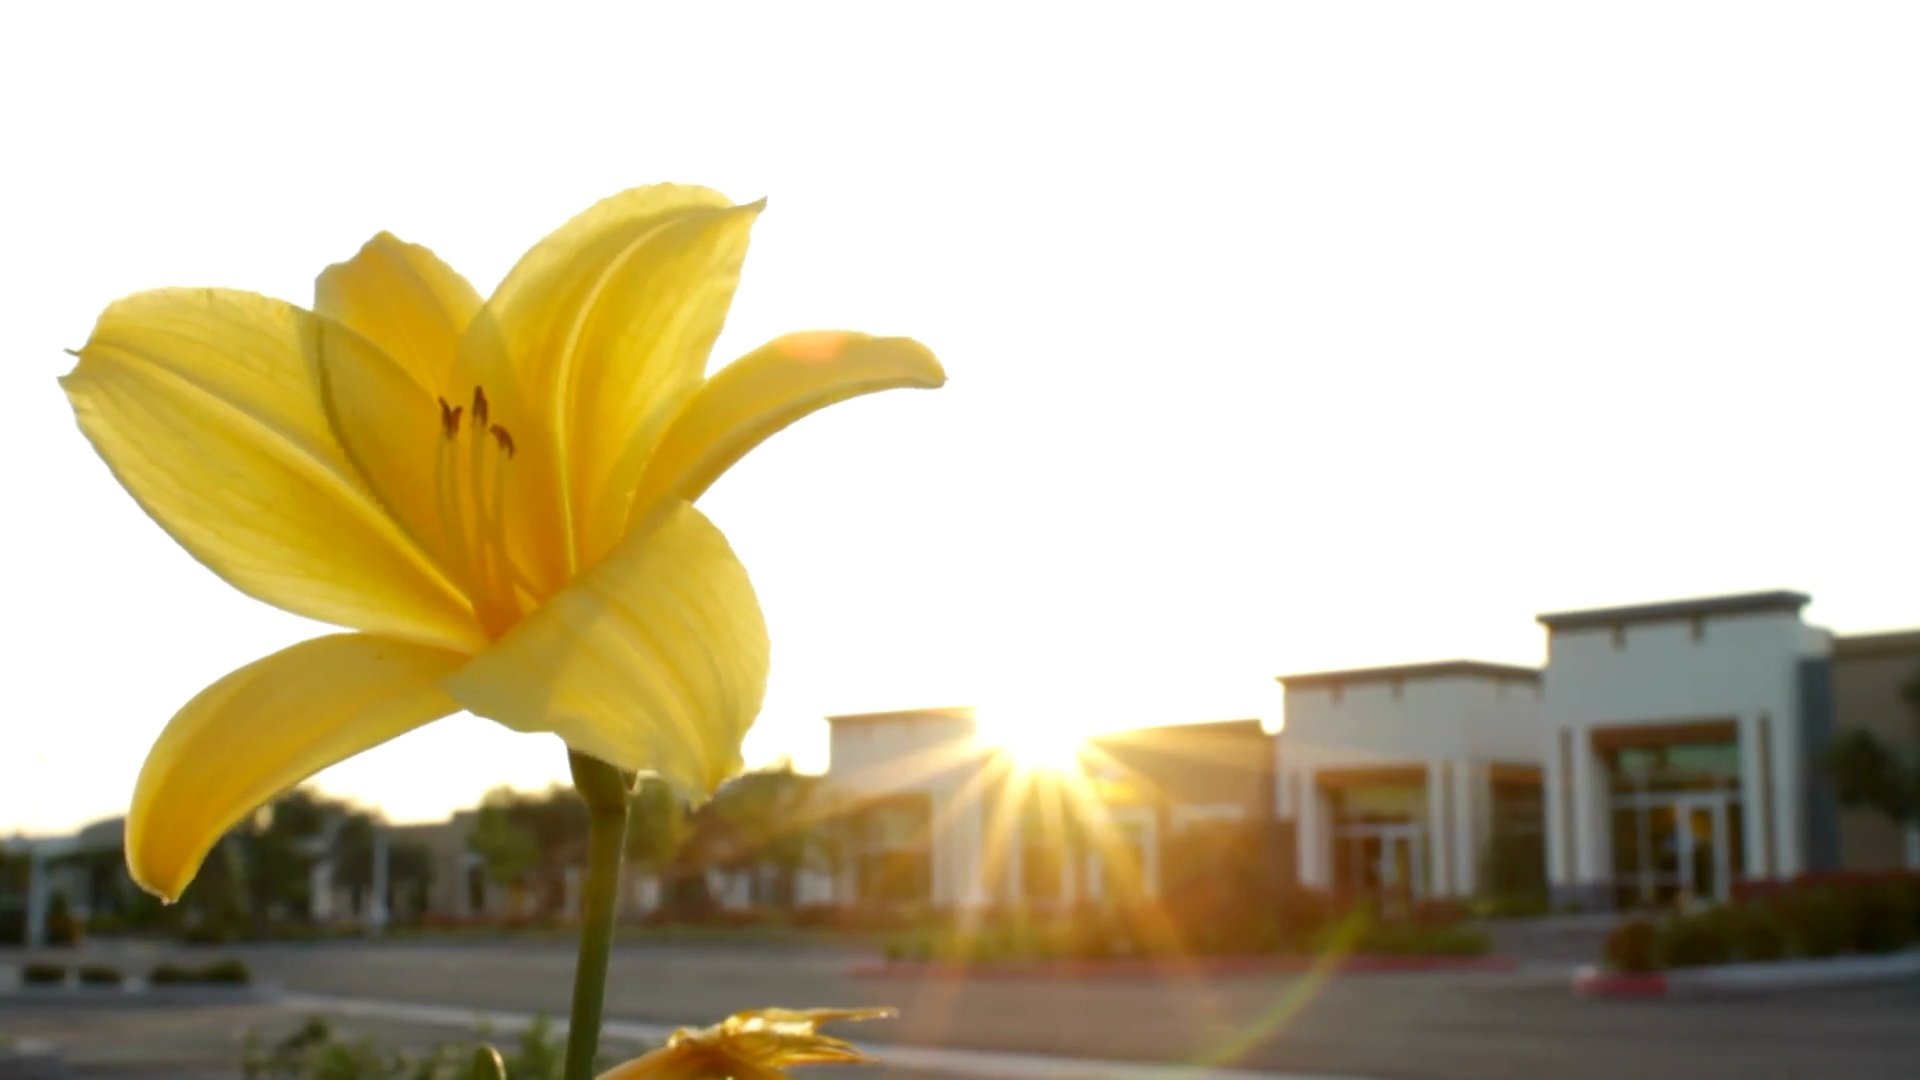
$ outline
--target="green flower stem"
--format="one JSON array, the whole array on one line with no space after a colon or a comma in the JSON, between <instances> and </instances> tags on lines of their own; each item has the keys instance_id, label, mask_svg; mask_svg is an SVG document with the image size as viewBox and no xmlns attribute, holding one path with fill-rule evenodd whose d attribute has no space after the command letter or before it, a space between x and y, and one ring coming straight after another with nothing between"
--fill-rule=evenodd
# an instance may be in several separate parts
<instances>
[{"instance_id":1,"label":"green flower stem","mask_svg":"<svg viewBox=\"0 0 1920 1080\"><path fill-rule=\"evenodd\" d=\"M574 784L589 808L589 863L580 927L580 938L568 1034L564 1075L565 1080L589 1080L593 1077L620 876L628 814L628 786L626 778L613 766L582 754L569 753Z\"/></svg>"}]
</instances>

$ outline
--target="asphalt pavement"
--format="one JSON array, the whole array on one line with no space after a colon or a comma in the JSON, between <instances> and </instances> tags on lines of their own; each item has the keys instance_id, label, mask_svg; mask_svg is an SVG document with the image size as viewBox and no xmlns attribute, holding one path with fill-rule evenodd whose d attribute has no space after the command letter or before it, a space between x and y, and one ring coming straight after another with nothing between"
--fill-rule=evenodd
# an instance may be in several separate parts
<instances>
[{"instance_id":1,"label":"asphalt pavement","mask_svg":"<svg viewBox=\"0 0 1920 1080\"><path fill-rule=\"evenodd\" d=\"M850 972L865 958L844 951L764 945L622 945L612 961L606 1015L637 1037L759 1006L893 1005L902 1017L848 1028L847 1034L885 1059L891 1046L910 1068L867 1076L1041 1075L1034 1061L1111 1063L1054 1075L1118 1076L1126 1063L1125 1075L1197 1076L1206 1068L1296 1076L1405 1078L1480 1077L1616 1078L1920 1077L1920 983L1794 995L1670 1001L1592 1001L1570 996L1563 962L1542 963L1511 972L1310 976L1263 973L1209 978L1171 968L1157 976L1080 980L855 978ZM228 1006L229 1014L183 1011L177 1020L73 1015L53 1020L15 995L0 1002L0 1030L86 1046L88 1026L121 1028L120 1043L136 1047L142 1038L195 1042L184 1034L200 1026L202 1046L216 1029L235 1056L242 1028L293 1024L299 1011L334 1011L342 1027L415 1042L452 1037L444 1028L483 1010L504 1017L563 1014L571 978L572 951L560 942L391 942L253 946L217 950L246 960L262 984L283 989L279 1002ZM182 950L146 944L88 946L132 971ZM439 1032L418 1017L445 1016ZM21 954L0 952L0 964L21 962Z\"/></svg>"}]
</instances>

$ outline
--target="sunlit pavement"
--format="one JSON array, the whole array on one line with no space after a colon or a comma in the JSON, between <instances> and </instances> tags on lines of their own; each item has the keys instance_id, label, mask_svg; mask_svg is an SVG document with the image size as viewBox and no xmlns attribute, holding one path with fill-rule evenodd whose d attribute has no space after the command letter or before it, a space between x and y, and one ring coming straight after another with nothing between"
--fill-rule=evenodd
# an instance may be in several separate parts
<instances>
[{"instance_id":1,"label":"sunlit pavement","mask_svg":"<svg viewBox=\"0 0 1920 1080\"><path fill-rule=\"evenodd\" d=\"M1567 991L1567 966L1555 960L1504 973L1353 976L1322 981L1300 976L1265 975L1197 980L1172 973L1160 980L927 982L852 979L847 973L858 957L839 951L763 946L622 946L615 952L608 998L609 1034L636 1042L677 1023L706 1022L734 1009L768 1005L895 1005L903 1019L850 1029L857 1040L911 1068L895 1076L1125 1076L1133 1071L1113 1062L1214 1067L1263 1074L1375 1077L1717 1077L1789 1076L1912 1077L1920 1057L1920 983L1796 996L1671 1002L1576 1001ZM571 949L557 943L388 943L244 947L192 953L196 956L239 955L264 983L285 988L279 1004L248 1006L254 1023L314 1010L336 1016L345 1030L441 1032L482 1010L506 1019L564 1012L572 963ZM88 949L135 971L175 950L149 945L95 945ZM87 1021L72 1018L58 1031L41 1018L28 1033L57 1042L81 1037ZM14 1029L17 998L0 999L0 1032ZM929 1047L992 1053L944 1058L921 1053ZM1165 1078L1205 1074L1161 1068L1132 1074ZM432 1020L382 1003L439 1010ZM16 953L0 953L0 963L18 963Z\"/></svg>"}]
</instances>

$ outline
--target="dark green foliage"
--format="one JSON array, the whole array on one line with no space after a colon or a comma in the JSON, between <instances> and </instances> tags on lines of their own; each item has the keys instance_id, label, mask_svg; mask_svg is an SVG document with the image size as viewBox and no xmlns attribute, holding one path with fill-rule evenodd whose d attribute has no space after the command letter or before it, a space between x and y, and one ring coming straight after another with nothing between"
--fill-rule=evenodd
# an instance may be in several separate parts
<instances>
[{"instance_id":1,"label":"dark green foliage","mask_svg":"<svg viewBox=\"0 0 1920 1080\"><path fill-rule=\"evenodd\" d=\"M895 933L883 946L887 960L960 964L1045 960L1093 961L1145 957L1304 955L1327 952L1379 956L1477 956L1489 951L1488 936L1459 920L1457 906L1433 905L1418 909L1419 918L1404 910L1384 919L1363 905L1341 904L1327 894L1292 889L1278 897L1269 894L1266 908L1250 904L1232 917L1247 919L1248 925L1211 928L1178 906L1082 905L1067 912L1036 914L1017 909L995 912L962 925L935 924ZM1219 911L1209 904L1201 912Z\"/></svg>"},{"instance_id":2,"label":"dark green foliage","mask_svg":"<svg viewBox=\"0 0 1920 1080\"><path fill-rule=\"evenodd\" d=\"M1642 973L1656 970L1659 965L1660 932L1656 922L1646 918L1631 918L1621 922L1610 931L1605 942L1606 963L1613 970L1630 973Z\"/></svg>"},{"instance_id":3,"label":"dark green foliage","mask_svg":"<svg viewBox=\"0 0 1920 1080\"><path fill-rule=\"evenodd\" d=\"M1666 967L1683 967L1725 964L1733 960L1734 950L1733 922L1723 909L1708 909L1671 918L1660 934L1660 955Z\"/></svg>"},{"instance_id":4,"label":"dark green foliage","mask_svg":"<svg viewBox=\"0 0 1920 1080\"><path fill-rule=\"evenodd\" d=\"M55 890L50 898L45 927L47 943L52 946L71 947L81 944L84 938L84 926L74 915L64 891Z\"/></svg>"},{"instance_id":5,"label":"dark green foliage","mask_svg":"<svg viewBox=\"0 0 1920 1080\"><path fill-rule=\"evenodd\" d=\"M78 980L82 985L104 986L121 986L125 980L124 973L116 967L102 964L90 964L81 966L78 970Z\"/></svg>"},{"instance_id":6,"label":"dark green foliage","mask_svg":"<svg viewBox=\"0 0 1920 1080\"><path fill-rule=\"evenodd\" d=\"M262 1049L258 1035L248 1032L242 1068L248 1080L474 1080L495 1080L503 1076L518 1080L557 1080L561 1077L564 1046L544 1019L537 1019L504 1055L483 1044L442 1043L420 1054L386 1048L371 1038L347 1039L337 1034L328 1022L316 1016L269 1049ZM612 1062L603 1061L596 1071Z\"/></svg>"},{"instance_id":7,"label":"dark green foliage","mask_svg":"<svg viewBox=\"0 0 1920 1080\"><path fill-rule=\"evenodd\" d=\"M1852 729L1837 736L1827 748L1822 766L1842 804L1875 810L1899 825L1920 822L1920 673L1902 687L1902 695L1915 714L1915 729L1907 747L1890 744L1865 729Z\"/></svg>"},{"instance_id":8,"label":"dark green foliage","mask_svg":"<svg viewBox=\"0 0 1920 1080\"><path fill-rule=\"evenodd\" d=\"M1740 959L1751 962L1763 962L1779 960L1786 956L1792 943L1789 922L1779 905L1765 901L1733 905L1729 910L1735 951Z\"/></svg>"},{"instance_id":9,"label":"dark green foliage","mask_svg":"<svg viewBox=\"0 0 1920 1080\"><path fill-rule=\"evenodd\" d=\"M24 985L58 985L65 982L67 975L67 967L62 964L43 962L31 962L22 966L20 978Z\"/></svg>"},{"instance_id":10,"label":"dark green foliage","mask_svg":"<svg viewBox=\"0 0 1920 1080\"><path fill-rule=\"evenodd\" d=\"M1913 909L1914 898L1910 890L1889 883L1869 885L1852 891L1847 895L1853 906L1853 947L1862 953L1887 953L1903 949L1914 937L1915 917Z\"/></svg>"},{"instance_id":11,"label":"dark green foliage","mask_svg":"<svg viewBox=\"0 0 1920 1080\"><path fill-rule=\"evenodd\" d=\"M153 985L244 985L251 981L250 971L243 962L236 959L226 959L195 967L166 963L159 964L149 972L148 982Z\"/></svg>"},{"instance_id":12,"label":"dark green foliage","mask_svg":"<svg viewBox=\"0 0 1920 1080\"><path fill-rule=\"evenodd\" d=\"M1537 830L1519 830L1498 827L1490 838L1482 864L1482 888L1490 897L1512 903L1524 900L1546 905L1546 864L1545 837Z\"/></svg>"},{"instance_id":13,"label":"dark green foliage","mask_svg":"<svg viewBox=\"0 0 1920 1080\"><path fill-rule=\"evenodd\" d=\"M1834 890L1822 888L1809 890L1789 899L1788 907L1793 925L1796 951L1805 956L1819 958L1835 956L1851 948L1856 938L1854 909Z\"/></svg>"},{"instance_id":14,"label":"dark green foliage","mask_svg":"<svg viewBox=\"0 0 1920 1080\"><path fill-rule=\"evenodd\" d=\"M1479 930L1466 926L1407 923L1384 923L1368 926L1356 936L1351 951L1363 955L1396 956L1475 956L1485 954L1491 945L1487 936Z\"/></svg>"},{"instance_id":15,"label":"dark green foliage","mask_svg":"<svg viewBox=\"0 0 1920 1080\"><path fill-rule=\"evenodd\" d=\"M1670 917L1658 925L1641 918L1620 925L1608 942L1608 961L1618 968L1615 945L1631 933L1638 950L1649 927L1656 927L1658 963L1672 966L1773 961L1794 957L1821 959L1853 953L1887 953L1905 949L1920 937L1920 876L1913 873L1814 874L1787 881L1748 882L1736 889L1735 903Z\"/></svg>"}]
</instances>

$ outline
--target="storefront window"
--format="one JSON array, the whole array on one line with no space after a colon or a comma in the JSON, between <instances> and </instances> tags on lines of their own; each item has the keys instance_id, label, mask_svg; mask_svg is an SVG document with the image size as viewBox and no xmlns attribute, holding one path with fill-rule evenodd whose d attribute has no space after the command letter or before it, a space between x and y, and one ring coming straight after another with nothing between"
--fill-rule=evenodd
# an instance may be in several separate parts
<instances>
[{"instance_id":1,"label":"storefront window","mask_svg":"<svg viewBox=\"0 0 1920 1080\"><path fill-rule=\"evenodd\" d=\"M1702 902L1725 898L1744 866L1742 858L1739 745L1730 733L1724 738L1627 745L1603 749L1600 756L1609 778L1612 866L1616 900L1621 907Z\"/></svg>"}]
</instances>

